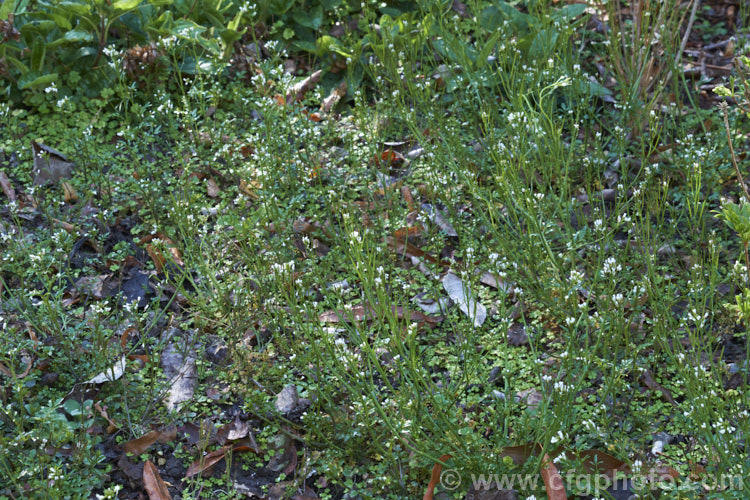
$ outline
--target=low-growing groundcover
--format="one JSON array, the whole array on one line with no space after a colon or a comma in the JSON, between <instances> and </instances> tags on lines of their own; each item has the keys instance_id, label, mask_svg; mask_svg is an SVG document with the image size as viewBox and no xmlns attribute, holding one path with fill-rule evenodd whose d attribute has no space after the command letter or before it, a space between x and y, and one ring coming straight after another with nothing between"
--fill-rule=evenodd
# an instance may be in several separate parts
<instances>
[{"instance_id":1,"label":"low-growing groundcover","mask_svg":"<svg viewBox=\"0 0 750 500\"><path fill-rule=\"evenodd\" d=\"M2 30L0 69L9 97L0 106L1 184L0 355L0 496L10 498L243 498L615 498L746 498L748 461L747 206L742 181L748 144L745 27L748 9L729 2L663 2L590 4L546 2L298 3L289 6L114 2L95 11L113 24L89 40L82 5L55 19L65 4L18 2ZM107 64L108 87L65 74L69 43ZM553 462L564 489L549 487Z\"/></svg>"}]
</instances>

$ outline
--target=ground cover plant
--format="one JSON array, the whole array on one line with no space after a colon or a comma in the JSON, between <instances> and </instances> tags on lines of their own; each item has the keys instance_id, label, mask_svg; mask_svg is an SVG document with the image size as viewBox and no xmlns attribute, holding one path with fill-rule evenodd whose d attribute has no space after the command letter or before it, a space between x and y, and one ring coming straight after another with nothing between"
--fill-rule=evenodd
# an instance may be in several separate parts
<instances>
[{"instance_id":1,"label":"ground cover plant","mask_svg":"<svg viewBox=\"0 0 750 500\"><path fill-rule=\"evenodd\" d=\"M747 498L748 352L750 204L745 184L750 98L746 5L731 0L581 3L544 1L410 2L142 2L7 1L0 5L0 182L3 204L0 213L0 498L468 498Z\"/></svg>"}]
</instances>

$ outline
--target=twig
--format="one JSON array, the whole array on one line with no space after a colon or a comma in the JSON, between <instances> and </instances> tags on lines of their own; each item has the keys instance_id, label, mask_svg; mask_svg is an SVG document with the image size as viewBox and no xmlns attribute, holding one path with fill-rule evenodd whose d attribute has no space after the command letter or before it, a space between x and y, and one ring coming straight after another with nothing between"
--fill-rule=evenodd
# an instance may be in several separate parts
<instances>
[{"instance_id":1,"label":"twig","mask_svg":"<svg viewBox=\"0 0 750 500\"><path fill-rule=\"evenodd\" d=\"M698 6L702 0L692 0L692 8L690 16L687 27L681 42L680 48L678 52L675 57L674 65L677 66L678 65L687 44L688 39L691 33L692 29L697 13ZM667 81L671 75L671 74L667 77Z\"/></svg>"},{"instance_id":2,"label":"twig","mask_svg":"<svg viewBox=\"0 0 750 500\"><path fill-rule=\"evenodd\" d=\"M698 6L702 0L692 0L692 8L688 23L680 45L680 48L675 56L674 67L677 67L681 59L691 32L697 14ZM662 87L660 86L653 97L653 103L658 98L662 91ZM673 72L671 68L664 79L664 82L668 82L671 79Z\"/></svg>"},{"instance_id":3,"label":"twig","mask_svg":"<svg viewBox=\"0 0 750 500\"><path fill-rule=\"evenodd\" d=\"M731 158L737 174L738 181L742 188L745 196L745 201L750 203L750 194L745 184L741 173L737 163L735 152L733 147L730 129L728 119L728 106L726 102L721 102L719 105L723 112L725 130L727 135Z\"/></svg>"}]
</instances>

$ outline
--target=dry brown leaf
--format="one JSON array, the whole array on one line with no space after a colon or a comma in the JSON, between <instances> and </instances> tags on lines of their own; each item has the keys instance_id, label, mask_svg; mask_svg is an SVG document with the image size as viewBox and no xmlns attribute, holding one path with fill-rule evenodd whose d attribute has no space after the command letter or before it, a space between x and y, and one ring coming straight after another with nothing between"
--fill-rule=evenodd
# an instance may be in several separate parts
<instances>
[{"instance_id":1,"label":"dry brown leaf","mask_svg":"<svg viewBox=\"0 0 750 500\"><path fill-rule=\"evenodd\" d=\"M61 182L64 192L64 199L65 203L74 203L78 201L78 197L77 193L71 184L66 181Z\"/></svg>"},{"instance_id":2,"label":"dry brown leaf","mask_svg":"<svg viewBox=\"0 0 750 500\"><path fill-rule=\"evenodd\" d=\"M118 429L119 427L109 416L106 411L107 407L106 406L102 407L98 401L94 403L94 407L99 413L102 417L106 419L112 429ZM108 427L108 433L112 434Z\"/></svg>"},{"instance_id":3,"label":"dry brown leaf","mask_svg":"<svg viewBox=\"0 0 750 500\"><path fill-rule=\"evenodd\" d=\"M407 205L409 212L415 211L415 203L411 192L408 186L404 185L401 188L401 193L403 198Z\"/></svg>"},{"instance_id":4,"label":"dry brown leaf","mask_svg":"<svg viewBox=\"0 0 750 500\"><path fill-rule=\"evenodd\" d=\"M220 189L217 184L213 177L209 177L206 182L207 188L207 195L212 198L216 198L219 195Z\"/></svg>"},{"instance_id":5,"label":"dry brown leaf","mask_svg":"<svg viewBox=\"0 0 750 500\"><path fill-rule=\"evenodd\" d=\"M148 243L145 248L147 253L152 260L154 264L155 268L158 273L162 273L164 269L166 263L166 259L162 253L154 246Z\"/></svg>"},{"instance_id":6,"label":"dry brown leaf","mask_svg":"<svg viewBox=\"0 0 750 500\"><path fill-rule=\"evenodd\" d=\"M0 171L0 186L3 192L9 201L16 201L16 194L14 189L11 184L9 179L5 173L5 172Z\"/></svg>"},{"instance_id":7,"label":"dry brown leaf","mask_svg":"<svg viewBox=\"0 0 750 500\"><path fill-rule=\"evenodd\" d=\"M139 455L147 450L152 445L156 442L163 444L173 441L177 436L177 429L172 426L161 430L153 430L141 437L127 442L123 444L123 448L126 453L130 453L134 455Z\"/></svg>"},{"instance_id":8,"label":"dry brown leaf","mask_svg":"<svg viewBox=\"0 0 750 500\"><path fill-rule=\"evenodd\" d=\"M66 179L72 177L72 171L74 164L67 159L63 154L56 150L36 141L32 141L33 163L33 170L35 177L33 181L34 185L40 185L50 183L57 183L62 179Z\"/></svg>"},{"instance_id":9,"label":"dry brown leaf","mask_svg":"<svg viewBox=\"0 0 750 500\"><path fill-rule=\"evenodd\" d=\"M343 80L336 89L333 90L329 96L324 99L320 107L320 111L325 114L329 113L346 93L347 91L347 84L345 80Z\"/></svg>"},{"instance_id":10,"label":"dry brown leaf","mask_svg":"<svg viewBox=\"0 0 750 500\"><path fill-rule=\"evenodd\" d=\"M52 219L53 221L63 229L69 233L73 233L77 231L76 227L69 223L61 221L57 219Z\"/></svg>"},{"instance_id":11,"label":"dry brown leaf","mask_svg":"<svg viewBox=\"0 0 750 500\"><path fill-rule=\"evenodd\" d=\"M407 227L403 227L398 229L394 231L393 236L396 240L397 239L405 240L410 237L416 237L424 232L424 227L421 225L417 225L415 226Z\"/></svg>"},{"instance_id":12,"label":"dry brown leaf","mask_svg":"<svg viewBox=\"0 0 750 500\"><path fill-rule=\"evenodd\" d=\"M261 186L257 181L253 180L249 181L249 182L242 180L239 187L241 192L250 198L254 201L258 201L260 199L259 195L255 191L255 189L259 189Z\"/></svg>"},{"instance_id":13,"label":"dry brown leaf","mask_svg":"<svg viewBox=\"0 0 750 500\"><path fill-rule=\"evenodd\" d=\"M665 400L676 406L678 404L672 395L670 391L663 387L654 380L650 370L646 369L641 371L641 379L646 386L650 389L660 391Z\"/></svg>"},{"instance_id":14,"label":"dry brown leaf","mask_svg":"<svg viewBox=\"0 0 750 500\"><path fill-rule=\"evenodd\" d=\"M412 257L420 257L430 262L439 264L447 267L449 263L440 260L425 252L416 246L406 241L402 238L395 238L389 235L386 239L386 242L390 250L402 255Z\"/></svg>"},{"instance_id":15,"label":"dry brown leaf","mask_svg":"<svg viewBox=\"0 0 750 500\"><path fill-rule=\"evenodd\" d=\"M630 474L630 467L624 462L600 450L591 449L582 451L577 453L577 457L581 460L582 465L587 473L592 474L603 474L612 477L616 472L621 471L627 474Z\"/></svg>"},{"instance_id":16,"label":"dry brown leaf","mask_svg":"<svg viewBox=\"0 0 750 500\"><path fill-rule=\"evenodd\" d=\"M189 478L199 473L203 474L205 472L209 471L213 466L224 458L227 452L231 449L232 445L226 445L219 449L207 454L206 456L190 465L185 476Z\"/></svg>"},{"instance_id":17,"label":"dry brown leaf","mask_svg":"<svg viewBox=\"0 0 750 500\"><path fill-rule=\"evenodd\" d=\"M295 85L287 94L285 99L285 103L288 104L302 101L306 93L310 91L320 80L323 74L323 70L317 70L304 80Z\"/></svg>"},{"instance_id":18,"label":"dry brown leaf","mask_svg":"<svg viewBox=\"0 0 750 500\"><path fill-rule=\"evenodd\" d=\"M334 323L355 321L370 320L376 317L376 313L371 306L357 305L348 310L331 311L327 311L319 315L319 321L327 323ZM391 312L401 319L407 318L411 321L427 323L429 325L435 325L441 323L444 318L438 317L430 316L420 312L406 310L401 306L391 306Z\"/></svg>"},{"instance_id":19,"label":"dry brown leaf","mask_svg":"<svg viewBox=\"0 0 750 500\"><path fill-rule=\"evenodd\" d=\"M166 485L160 476L156 467L149 459L144 463L143 476L144 487L148 495L150 500L172 500Z\"/></svg>"},{"instance_id":20,"label":"dry brown leaf","mask_svg":"<svg viewBox=\"0 0 750 500\"><path fill-rule=\"evenodd\" d=\"M563 479L559 472L550 458L546 453L543 458L541 469L541 475L543 479L549 500L567 500Z\"/></svg>"},{"instance_id":21,"label":"dry brown leaf","mask_svg":"<svg viewBox=\"0 0 750 500\"><path fill-rule=\"evenodd\" d=\"M443 455L439 458L439 462L434 465L432 471L431 478L424 496L423 495L423 500L433 500L434 496L434 491L438 483L440 482L443 465L443 463L452 457L451 455L447 454Z\"/></svg>"}]
</instances>

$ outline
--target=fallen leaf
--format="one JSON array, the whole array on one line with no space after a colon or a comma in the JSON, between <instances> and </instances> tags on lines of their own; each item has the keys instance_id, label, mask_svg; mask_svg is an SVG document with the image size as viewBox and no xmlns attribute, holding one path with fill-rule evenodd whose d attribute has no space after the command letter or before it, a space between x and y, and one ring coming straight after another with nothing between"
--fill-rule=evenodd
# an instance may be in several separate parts
<instances>
[{"instance_id":1,"label":"fallen leaf","mask_svg":"<svg viewBox=\"0 0 750 500\"><path fill-rule=\"evenodd\" d=\"M420 225L409 227L403 227L395 230L393 234L394 238L404 240L410 237L415 237L424 232L424 227Z\"/></svg>"},{"instance_id":2,"label":"fallen leaf","mask_svg":"<svg viewBox=\"0 0 750 500\"><path fill-rule=\"evenodd\" d=\"M248 422L241 420L239 413L231 422L224 425L216 432L216 440L220 445L224 445L228 442L234 441L245 438L249 435L250 429Z\"/></svg>"},{"instance_id":3,"label":"fallen leaf","mask_svg":"<svg viewBox=\"0 0 750 500\"><path fill-rule=\"evenodd\" d=\"M192 399L197 381L197 374L196 367L197 355L195 349L185 346L186 340L175 334L175 329L163 333L169 342L162 355L160 363L164 374L169 384L169 389L166 397L165 404L170 411L176 409L180 403Z\"/></svg>"},{"instance_id":4,"label":"fallen leaf","mask_svg":"<svg viewBox=\"0 0 750 500\"><path fill-rule=\"evenodd\" d=\"M33 165L33 172L35 176L33 181L34 185L40 185L50 183L57 183L62 179L66 179L72 177L72 170L75 165L71 162L63 154L56 150L36 141L32 141Z\"/></svg>"},{"instance_id":5,"label":"fallen leaf","mask_svg":"<svg viewBox=\"0 0 750 500\"><path fill-rule=\"evenodd\" d=\"M630 474L630 468L628 464L602 451L592 449L578 452L576 455L580 460L585 471L590 474L603 474L612 477L616 472L621 471Z\"/></svg>"},{"instance_id":6,"label":"fallen leaf","mask_svg":"<svg viewBox=\"0 0 750 500\"><path fill-rule=\"evenodd\" d=\"M449 263L441 261L412 244L406 241L402 238L395 238L389 235L386 239L386 243L391 250L401 255L411 257L420 257L430 262L445 266L449 266Z\"/></svg>"},{"instance_id":7,"label":"fallen leaf","mask_svg":"<svg viewBox=\"0 0 750 500\"><path fill-rule=\"evenodd\" d=\"M440 211L430 204L423 203L421 207L427 216L428 219L448 236L457 237L458 235L455 229L445 218Z\"/></svg>"},{"instance_id":8,"label":"fallen leaf","mask_svg":"<svg viewBox=\"0 0 750 500\"><path fill-rule=\"evenodd\" d=\"M0 186L3 192L7 198L11 201L16 201L16 194L14 189L11 184L9 179L5 173L5 172L0 171Z\"/></svg>"},{"instance_id":9,"label":"fallen leaf","mask_svg":"<svg viewBox=\"0 0 750 500\"><path fill-rule=\"evenodd\" d=\"M164 269L166 263L166 259L162 253L154 246L148 243L145 247L147 253L153 262L156 270L158 273L162 273Z\"/></svg>"},{"instance_id":10,"label":"fallen leaf","mask_svg":"<svg viewBox=\"0 0 750 500\"><path fill-rule=\"evenodd\" d=\"M663 387L654 380L650 370L646 369L641 371L641 379L646 386L650 389L660 391L665 400L676 406L678 404L672 395L670 391Z\"/></svg>"},{"instance_id":11,"label":"fallen leaf","mask_svg":"<svg viewBox=\"0 0 750 500\"><path fill-rule=\"evenodd\" d=\"M127 442L123 444L123 450L127 453L137 456L143 453L152 445L157 442L165 444L175 440L177 436L177 430L175 426L171 426L166 428L157 430L153 430L141 437Z\"/></svg>"},{"instance_id":12,"label":"fallen leaf","mask_svg":"<svg viewBox=\"0 0 750 500\"><path fill-rule=\"evenodd\" d=\"M286 104L299 102L303 100L306 93L310 91L320 80L323 74L323 70L317 70L304 80L293 86L291 90L287 94L285 100Z\"/></svg>"},{"instance_id":13,"label":"fallen leaf","mask_svg":"<svg viewBox=\"0 0 750 500\"><path fill-rule=\"evenodd\" d=\"M223 459L228 451L231 449L231 445L226 445L221 448L210 453L201 459L191 464L187 470L186 477L189 478L197 474L206 472L212 468L217 463Z\"/></svg>"},{"instance_id":14,"label":"fallen leaf","mask_svg":"<svg viewBox=\"0 0 750 500\"><path fill-rule=\"evenodd\" d=\"M441 480L441 475L444 462L453 457L447 453L446 455L443 455L439 458L439 462L434 465L432 471L431 478L424 496L423 495L423 500L433 500L434 496L434 491L437 485Z\"/></svg>"},{"instance_id":15,"label":"fallen leaf","mask_svg":"<svg viewBox=\"0 0 750 500\"><path fill-rule=\"evenodd\" d=\"M471 291L466 287L461 279L450 271L443 278L443 287L453 301L458 305L460 310L473 321L474 326L479 328L485 321L487 316L487 312L485 307L475 299Z\"/></svg>"},{"instance_id":16,"label":"fallen leaf","mask_svg":"<svg viewBox=\"0 0 750 500\"><path fill-rule=\"evenodd\" d=\"M98 401L94 403L94 407L99 413L109 424L108 433L112 434L111 433L115 430L119 428L119 427L109 416L106 411L107 407L106 406L102 407ZM113 429L112 432L110 432L110 429Z\"/></svg>"},{"instance_id":17,"label":"fallen leaf","mask_svg":"<svg viewBox=\"0 0 750 500\"><path fill-rule=\"evenodd\" d=\"M220 189L217 184L215 180L211 177L206 180L207 194L210 198L215 198L219 195Z\"/></svg>"},{"instance_id":18,"label":"fallen leaf","mask_svg":"<svg viewBox=\"0 0 750 500\"><path fill-rule=\"evenodd\" d=\"M484 272L480 278L481 283L510 294L513 290L513 285L505 282L497 275L489 272Z\"/></svg>"},{"instance_id":19,"label":"fallen leaf","mask_svg":"<svg viewBox=\"0 0 750 500\"><path fill-rule=\"evenodd\" d=\"M78 197L77 193L71 184L66 181L61 182L64 192L64 199L65 203L74 203L78 201Z\"/></svg>"},{"instance_id":20,"label":"fallen leaf","mask_svg":"<svg viewBox=\"0 0 750 500\"><path fill-rule=\"evenodd\" d=\"M148 459L143 466L143 479L144 487L148 495L150 500L172 500L166 485L160 476L156 466Z\"/></svg>"},{"instance_id":21,"label":"fallen leaf","mask_svg":"<svg viewBox=\"0 0 750 500\"><path fill-rule=\"evenodd\" d=\"M93 276L84 276L75 281L75 290L82 295L97 299L101 299L106 295L105 284L107 280L111 277L111 274L103 274L105 275Z\"/></svg>"},{"instance_id":22,"label":"fallen leaf","mask_svg":"<svg viewBox=\"0 0 750 500\"><path fill-rule=\"evenodd\" d=\"M347 310L331 311L327 311L319 315L319 321L329 323L349 322L354 321L371 320L378 315L371 306L357 305ZM405 318L411 321L424 322L431 325L439 324L444 319L441 317L430 316L416 311L409 311L400 306L391 306L391 312L396 315L401 319Z\"/></svg>"},{"instance_id":23,"label":"fallen leaf","mask_svg":"<svg viewBox=\"0 0 750 500\"><path fill-rule=\"evenodd\" d=\"M347 84L345 79L333 90L329 96L324 99L320 107L320 111L325 114L329 113L342 97L346 95L347 89Z\"/></svg>"},{"instance_id":24,"label":"fallen leaf","mask_svg":"<svg viewBox=\"0 0 750 500\"><path fill-rule=\"evenodd\" d=\"M94 377L83 383L87 384L101 384L105 382L115 381L122 377L126 367L126 358L127 357L123 356L120 361L115 364L112 368L100 373Z\"/></svg>"},{"instance_id":25,"label":"fallen leaf","mask_svg":"<svg viewBox=\"0 0 750 500\"><path fill-rule=\"evenodd\" d=\"M546 453L543 458L541 469L541 475L543 479L549 500L567 500L567 497L562 477L547 453Z\"/></svg>"}]
</instances>

